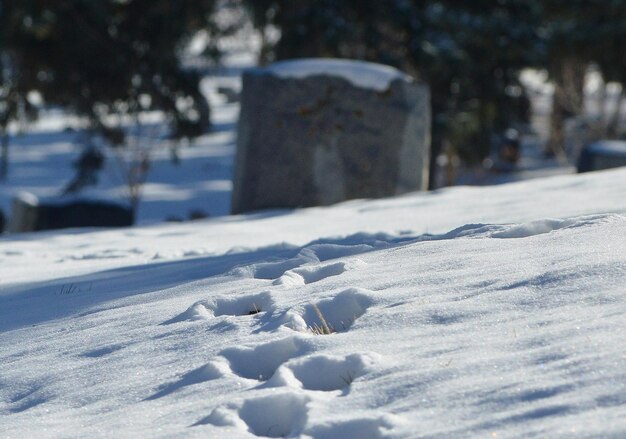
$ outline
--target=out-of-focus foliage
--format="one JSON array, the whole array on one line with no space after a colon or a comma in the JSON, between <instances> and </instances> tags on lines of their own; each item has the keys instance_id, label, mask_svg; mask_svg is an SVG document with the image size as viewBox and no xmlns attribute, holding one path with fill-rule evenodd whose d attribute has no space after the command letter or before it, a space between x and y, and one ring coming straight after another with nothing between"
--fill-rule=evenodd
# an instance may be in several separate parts
<instances>
[{"instance_id":1,"label":"out-of-focus foliage","mask_svg":"<svg viewBox=\"0 0 626 439\"><path fill-rule=\"evenodd\" d=\"M34 90L38 91L46 103L62 105L82 116L88 116L95 126L109 136L111 143L119 143L123 140L118 132L107 125L108 115L133 115L140 111L151 109L162 111L170 122L175 136L194 136L207 128L209 121L209 107L198 89L199 77L195 73L184 70L179 61L180 50L197 30L207 27L214 5L214 0L2 0L0 14L1 49L6 62L15 73L11 85L21 97Z\"/></svg>"}]
</instances>

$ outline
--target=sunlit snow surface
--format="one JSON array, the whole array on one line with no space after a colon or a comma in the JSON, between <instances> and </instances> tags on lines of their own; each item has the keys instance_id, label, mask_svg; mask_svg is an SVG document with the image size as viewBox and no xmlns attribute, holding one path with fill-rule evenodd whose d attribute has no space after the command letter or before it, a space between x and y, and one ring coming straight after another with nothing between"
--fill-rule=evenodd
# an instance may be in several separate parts
<instances>
[{"instance_id":1,"label":"sunlit snow surface","mask_svg":"<svg viewBox=\"0 0 626 439\"><path fill-rule=\"evenodd\" d=\"M327 208L269 212L188 223L118 230L4 236L0 243L0 437L204 437L227 438L282 437L324 438L485 437L626 437L626 169L576 176L564 176L485 188L462 187L377 201L354 201ZM333 334L322 335L324 324Z\"/></svg>"}]
</instances>

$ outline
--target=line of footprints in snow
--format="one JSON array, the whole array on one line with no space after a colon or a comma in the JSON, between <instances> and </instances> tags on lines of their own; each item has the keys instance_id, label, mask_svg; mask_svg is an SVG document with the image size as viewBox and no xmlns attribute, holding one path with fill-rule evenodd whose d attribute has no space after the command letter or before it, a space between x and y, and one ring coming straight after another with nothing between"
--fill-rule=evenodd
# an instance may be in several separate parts
<instances>
[{"instance_id":1,"label":"line of footprints in snow","mask_svg":"<svg viewBox=\"0 0 626 439\"><path fill-rule=\"evenodd\" d=\"M315 353L316 348L311 337L347 331L372 303L367 289L351 288L338 293L335 297L308 304L300 313L290 310L277 314L271 292L264 292L237 298L222 297L195 303L183 313L164 324L195 320L207 320L221 316L254 316L260 328L254 332L269 331L285 326L300 334L250 347L231 347L220 352L220 357L186 374L177 382L167 385L149 399L160 398L184 386L232 375L262 382L254 388L285 388L289 390L233 402L216 408L206 417L193 425L210 424L248 432L261 437L311 437L317 439L336 437L338 430L345 437L383 437L385 432L393 428L397 417L392 415L378 415L338 421L330 424L307 426L308 404L314 400L328 401L328 395L319 393L336 391L339 396L347 395L353 381L370 371L380 360L380 355L372 353L356 353L345 356L334 356ZM361 260L323 264L323 252L303 249L296 257L286 261L262 263L242 270L239 274L274 280L273 285L291 287L316 282L331 276L337 276L352 268L366 264Z\"/></svg>"}]
</instances>

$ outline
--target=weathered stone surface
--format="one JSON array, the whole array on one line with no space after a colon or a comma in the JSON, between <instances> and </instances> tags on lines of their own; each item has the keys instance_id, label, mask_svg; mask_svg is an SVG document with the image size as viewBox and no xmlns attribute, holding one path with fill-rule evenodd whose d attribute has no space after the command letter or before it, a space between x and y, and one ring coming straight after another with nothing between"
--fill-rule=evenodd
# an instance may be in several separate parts
<instances>
[{"instance_id":1,"label":"weathered stone surface","mask_svg":"<svg viewBox=\"0 0 626 439\"><path fill-rule=\"evenodd\" d=\"M626 141L612 140L602 140L593 143L584 148L578 160L577 169L579 173L594 171L626 166Z\"/></svg>"},{"instance_id":2,"label":"weathered stone surface","mask_svg":"<svg viewBox=\"0 0 626 439\"><path fill-rule=\"evenodd\" d=\"M11 218L8 231L12 233L68 228L91 227L121 227L133 225L134 217L132 209L109 202L85 200L78 200L67 202L59 201L55 202L51 201L42 203L33 194L20 194L13 201Z\"/></svg>"},{"instance_id":3,"label":"weathered stone surface","mask_svg":"<svg viewBox=\"0 0 626 439\"><path fill-rule=\"evenodd\" d=\"M349 199L384 197L427 188L430 145L430 116L428 88L399 75L383 89L361 87L343 77L317 74L301 78L281 77L274 73L270 69L255 69L244 74L241 113L238 131L237 153L232 208L233 213L269 208L276 208L326 205Z\"/></svg>"}]
</instances>

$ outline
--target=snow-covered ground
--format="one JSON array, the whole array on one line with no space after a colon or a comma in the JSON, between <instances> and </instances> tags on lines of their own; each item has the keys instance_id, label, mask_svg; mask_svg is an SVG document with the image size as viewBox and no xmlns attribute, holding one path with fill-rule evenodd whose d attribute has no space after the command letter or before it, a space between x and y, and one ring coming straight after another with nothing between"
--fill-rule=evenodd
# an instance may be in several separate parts
<instances>
[{"instance_id":1,"label":"snow-covered ground","mask_svg":"<svg viewBox=\"0 0 626 439\"><path fill-rule=\"evenodd\" d=\"M496 186L453 188L380 200L357 200L330 207L226 216L229 210L237 106L214 93L217 86L239 87L236 67L203 84L214 108L215 132L180 150L181 164L171 164L166 142L158 143L138 215L140 227L114 230L76 230L0 236L0 438L169 437L253 438L258 437L297 437L317 439L515 437L626 437L626 169L579 175L563 175ZM13 140L9 181L0 186L0 207L8 213L12 194L23 189L41 196L56 196L72 177L71 160L80 152L71 142L80 134L64 128L73 122L63 115L47 114L31 133ZM125 189L111 160L97 185L86 196L120 199ZM192 210L207 212L213 219L182 223L156 224L169 217L186 218ZM532 154L524 154L528 171L513 178L546 175L545 165L535 167Z\"/></svg>"},{"instance_id":2,"label":"snow-covered ground","mask_svg":"<svg viewBox=\"0 0 626 439\"><path fill-rule=\"evenodd\" d=\"M4 236L0 242L0 437L199 437L232 438L275 437L331 438L444 437L626 437L626 169L591 174L554 177L491 187L461 187L376 201L352 201L332 207L269 212L184 223L101 231L82 231Z\"/></svg>"}]
</instances>

